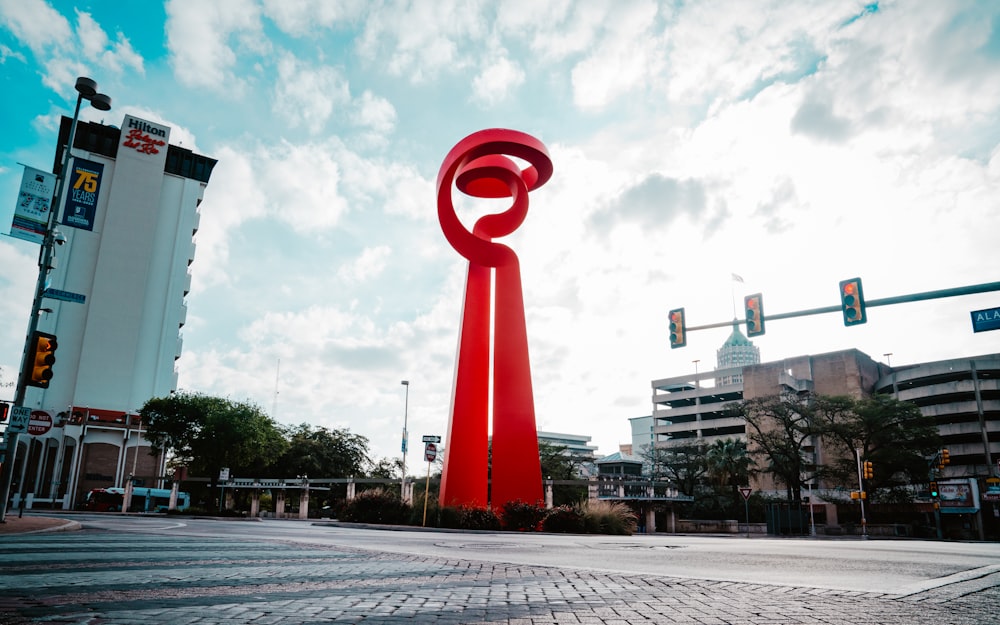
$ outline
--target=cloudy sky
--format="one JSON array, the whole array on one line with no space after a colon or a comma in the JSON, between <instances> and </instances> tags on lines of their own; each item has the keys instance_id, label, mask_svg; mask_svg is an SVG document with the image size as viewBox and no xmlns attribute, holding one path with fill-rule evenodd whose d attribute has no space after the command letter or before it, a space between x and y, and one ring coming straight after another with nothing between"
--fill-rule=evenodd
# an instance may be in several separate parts
<instances>
[{"instance_id":1,"label":"cloudy sky","mask_svg":"<svg viewBox=\"0 0 1000 625\"><path fill-rule=\"evenodd\" d=\"M603 454L630 440L628 418L650 414L651 380L712 368L729 328L691 332L685 349L669 349L666 311L684 306L690 326L742 318L742 296L762 291L765 315L839 304L838 281L860 275L868 299L1000 281L1000 3L989 1L565 1L172 0L165 2L0 0L0 117L0 231L8 232L23 164L51 169L59 116L73 114L75 77L90 75L115 102L111 112L86 109L82 118L118 125L127 113L173 126L171 141L220 160L205 194L179 372L181 388L256 402L280 421L346 428L368 437L375 457L397 456L405 410L412 438L446 432L466 263L445 241L435 214L434 182L443 158L457 141L481 128L502 127L528 132L547 145L556 171L547 185L532 193L526 223L504 241L520 255L538 427L590 436ZM853 348L895 365L1000 352L1000 331L973 333L969 311L1000 306L1000 292L869 309L867 325L845 329L839 313L773 321L756 341L764 361ZM38 246L0 236L0 366L10 382L19 362L35 278ZM466 225L499 207L457 196Z\"/></svg>"}]
</instances>

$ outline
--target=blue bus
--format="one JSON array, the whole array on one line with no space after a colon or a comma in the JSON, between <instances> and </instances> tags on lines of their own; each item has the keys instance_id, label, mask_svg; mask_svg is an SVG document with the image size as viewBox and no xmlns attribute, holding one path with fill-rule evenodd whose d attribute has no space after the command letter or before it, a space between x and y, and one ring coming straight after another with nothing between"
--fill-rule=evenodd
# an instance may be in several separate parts
<instances>
[{"instance_id":1,"label":"blue bus","mask_svg":"<svg viewBox=\"0 0 1000 625\"><path fill-rule=\"evenodd\" d=\"M129 512L164 512L168 510L171 491L167 489L160 489L140 487L133 487ZM84 504L85 510L100 511L121 511L123 508L125 489L118 487L92 489L87 495ZM190 495L186 492L177 492L177 510L183 511L190 507Z\"/></svg>"}]
</instances>

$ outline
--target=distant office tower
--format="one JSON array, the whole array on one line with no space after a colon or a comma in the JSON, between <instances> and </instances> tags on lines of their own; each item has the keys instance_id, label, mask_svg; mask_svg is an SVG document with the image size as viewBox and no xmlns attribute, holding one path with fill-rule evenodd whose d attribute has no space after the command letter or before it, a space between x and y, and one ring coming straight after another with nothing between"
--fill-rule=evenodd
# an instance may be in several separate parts
<instances>
[{"instance_id":1,"label":"distant office tower","mask_svg":"<svg viewBox=\"0 0 1000 625\"><path fill-rule=\"evenodd\" d=\"M65 242L55 247L56 267L50 274L47 295L38 329L58 336L54 375L47 389L29 388L24 403L34 411L29 435L21 437L15 469L14 499L30 496L34 502L50 502L57 507L73 508L91 488L121 486L129 474L151 481L164 474L163 458L151 456L136 413L148 399L176 391L175 360L180 356L186 312L185 296L189 292L200 204L216 161L169 143L170 127L126 115L121 128L94 123L79 122L65 185L67 201L57 226ZM63 117L55 161L58 174L72 121Z\"/></svg>"}]
</instances>

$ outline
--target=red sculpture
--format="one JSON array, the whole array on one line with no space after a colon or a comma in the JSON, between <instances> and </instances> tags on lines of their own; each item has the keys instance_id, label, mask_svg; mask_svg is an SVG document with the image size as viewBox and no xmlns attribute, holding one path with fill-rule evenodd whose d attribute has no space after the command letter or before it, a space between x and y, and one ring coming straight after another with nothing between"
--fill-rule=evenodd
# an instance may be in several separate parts
<instances>
[{"instance_id":1,"label":"red sculpture","mask_svg":"<svg viewBox=\"0 0 1000 625\"><path fill-rule=\"evenodd\" d=\"M503 129L490 129L474 133L459 142L447 155L439 172L437 184L438 217L447 241L469 261L469 265L440 498L442 506L499 506L512 501L539 503L543 498L519 262L514 250L491 239L513 233L525 219L528 206L528 192L542 186L552 175L552 163L543 144L526 133ZM511 198L512 204L506 211L481 217L470 233L458 219L452 200L453 184L465 194L480 198ZM494 307L492 488L488 498L488 450L490 323L491 303ZM491 297L491 270L496 269L495 304ZM529 163L523 171L510 156Z\"/></svg>"}]
</instances>

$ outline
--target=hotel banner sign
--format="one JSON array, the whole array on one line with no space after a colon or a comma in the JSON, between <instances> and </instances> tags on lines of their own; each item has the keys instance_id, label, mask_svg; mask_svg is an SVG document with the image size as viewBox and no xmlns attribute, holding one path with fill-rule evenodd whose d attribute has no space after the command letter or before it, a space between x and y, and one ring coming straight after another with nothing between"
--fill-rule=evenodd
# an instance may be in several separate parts
<instances>
[{"instance_id":1,"label":"hotel banner sign","mask_svg":"<svg viewBox=\"0 0 1000 625\"><path fill-rule=\"evenodd\" d=\"M76 228L93 231L101 182L105 165L80 158L74 158L73 163L70 169L65 210L63 216L63 224Z\"/></svg>"},{"instance_id":2,"label":"hotel banner sign","mask_svg":"<svg viewBox=\"0 0 1000 625\"><path fill-rule=\"evenodd\" d=\"M47 230L53 195L55 190L56 178L54 174L25 166L10 233L12 237L41 244Z\"/></svg>"},{"instance_id":3,"label":"hotel banner sign","mask_svg":"<svg viewBox=\"0 0 1000 625\"><path fill-rule=\"evenodd\" d=\"M972 323L974 332L979 332L1000 329L1000 308L993 308L971 312Z\"/></svg>"}]
</instances>

